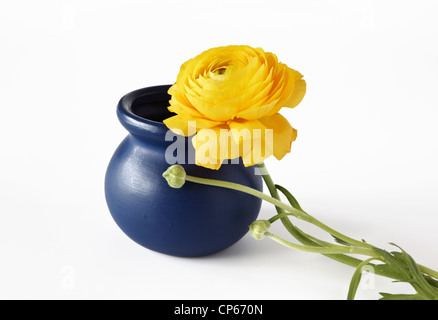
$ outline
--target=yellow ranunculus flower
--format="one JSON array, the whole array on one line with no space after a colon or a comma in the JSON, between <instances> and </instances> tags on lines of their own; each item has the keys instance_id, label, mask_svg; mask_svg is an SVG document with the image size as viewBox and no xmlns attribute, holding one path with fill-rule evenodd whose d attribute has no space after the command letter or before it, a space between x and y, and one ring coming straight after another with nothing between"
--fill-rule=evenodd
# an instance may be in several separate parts
<instances>
[{"instance_id":1,"label":"yellow ranunculus flower","mask_svg":"<svg viewBox=\"0 0 438 320\"><path fill-rule=\"evenodd\" d=\"M255 165L273 154L280 161L290 150L292 141L296 140L297 132L279 112L282 107L294 108L305 96L306 84L301 74L279 62L275 55L262 49L245 46L233 45L209 49L182 65L175 84L168 91L171 97L169 110L177 114L163 121L174 132L188 136L190 133L190 125L196 122L196 135L191 139L196 151L196 164L213 169L218 169L224 160L241 157L245 166Z\"/></svg>"}]
</instances>

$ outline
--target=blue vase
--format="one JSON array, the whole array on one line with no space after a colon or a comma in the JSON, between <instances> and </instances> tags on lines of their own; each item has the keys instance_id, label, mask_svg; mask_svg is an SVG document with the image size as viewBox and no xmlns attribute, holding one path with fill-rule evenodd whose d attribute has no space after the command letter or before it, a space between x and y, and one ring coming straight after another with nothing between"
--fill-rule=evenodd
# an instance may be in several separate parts
<instances>
[{"instance_id":1,"label":"blue vase","mask_svg":"<svg viewBox=\"0 0 438 320\"><path fill-rule=\"evenodd\" d=\"M256 220L261 206L261 199L236 191L186 182L181 189L172 189L161 175L170 165L166 160L166 149L175 142L165 140L167 128L162 121L172 115L167 109L170 98L167 92L170 85L143 88L127 94L120 101L117 107L117 113L120 123L130 132L115 152L108 166L105 181L105 191L108 207L116 223L125 234L140 245L155 251L171 255L191 257L212 254L228 247L235 243L247 233L249 225ZM239 183L262 191L262 177L256 174L256 167L244 167L242 163L234 164L225 164L218 170L212 170L191 164L189 156L195 154L189 138L184 138L187 150L184 160L181 164L189 175L207 178L223 180Z\"/></svg>"}]
</instances>

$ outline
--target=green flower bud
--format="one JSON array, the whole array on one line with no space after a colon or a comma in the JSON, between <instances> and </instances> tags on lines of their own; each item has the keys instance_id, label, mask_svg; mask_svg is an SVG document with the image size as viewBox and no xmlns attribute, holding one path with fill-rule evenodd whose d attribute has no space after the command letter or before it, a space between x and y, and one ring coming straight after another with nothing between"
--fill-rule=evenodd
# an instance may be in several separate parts
<instances>
[{"instance_id":1,"label":"green flower bud","mask_svg":"<svg viewBox=\"0 0 438 320\"><path fill-rule=\"evenodd\" d=\"M184 169L181 165L171 165L163 174L163 176L167 181L170 186L174 188L180 188L184 185L186 176L186 173Z\"/></svg>"},{"instance_id":2,"label":"green flower bud","mask_svg":"<svg viewBox=\"0 0 438 320\"><path fill-rule=\"evenodd\" d=\"M263 239L265 234L269 229L271 224L270 223L268 220L257 220L250 225L249 230L250 228L250 233L254 239L259 240Z\"/></svg>"}]
</instances>

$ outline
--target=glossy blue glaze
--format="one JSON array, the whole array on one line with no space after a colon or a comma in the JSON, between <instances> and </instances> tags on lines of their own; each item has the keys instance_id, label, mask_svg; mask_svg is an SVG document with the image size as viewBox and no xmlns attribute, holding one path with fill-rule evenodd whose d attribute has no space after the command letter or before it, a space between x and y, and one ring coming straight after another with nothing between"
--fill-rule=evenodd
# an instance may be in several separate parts
<instances>
[{"instance_id":1,"label":"glossy blue glaze","mask_svg":"<svg viewBox=\"0 0 438 320\"><path fill-rule=\"evenodd\" d=\"M199 256L211 254L224 249L235 243L247 233L249 225L257 218L261 205L260 199L239 192L221 188L201 185L188 182L180 189L172 189L161 175L169 166L165 159L165 150L174 141L165 141L165 135L168 129L161 121L172 115L167 109L169 98L167 92L169 85L145 88L129 93L120 100L117 109L118 118L129 134L114 153L107 170L105 182L105 192L108 206L116 223L132 240L149 249L170 255L183 256ZM256 167L246 167L240 164L224 164L218 171L208 169L191 164L182 164L188 174L200 177L225 180L243 184L262 191L262 177L255 174ZM193 147L185 137L189 152L185 154L193 154ZM184 162L188 160L187 155Z\"/></svg>"}]
</instances>

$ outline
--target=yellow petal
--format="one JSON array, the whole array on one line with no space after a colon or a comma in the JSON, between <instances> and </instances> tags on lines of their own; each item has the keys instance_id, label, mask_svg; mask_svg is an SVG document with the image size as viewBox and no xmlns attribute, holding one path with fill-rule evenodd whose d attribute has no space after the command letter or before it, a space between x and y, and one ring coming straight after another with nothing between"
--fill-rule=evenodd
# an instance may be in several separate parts
<instances>
[{"instance_id":1,"label":"yellow petal","mask_svg":"<svg viewBox=\"0 0 438 320\"><path fill-rule=\"evenodd\" d=\"M167 91L171 96L171 100L169 101L170 105L169 109L170 111L181 115L187 118L192 117L200 118L204 116L197 110L193 106L186 98L184 93L180 91L181 87L174 85Z\"/></svg>"},{"instance_id":2,"label":"yellow petal","mask_svg":"<svg viewBox=\"0 0 438 320\"><path fill-rule=\"evenodd\" d=\"M284 68L284 76L283 80L282 89L280 92L281 94L279 98L278 105L278 110L285 106L285 104L289 99L294 89L295 84L295 80L293 72L292 74L290 68L283 64L280 64L280 68Z\"/></svg>"},{"instance_id":3,"label":"yellow petal","mask_svg":"<svg viewBox=\"0 0 438 320\"><path fill-rule=\"evenodd\" d=\"M196 164L205 167L216 170L219 169L224 160L229 159L234 159L239 157L239 145L235 144L227 125L222 125L212 128L199 130L199 131L192 139L192 143L196 151Z\"/></svg>"},{"instance_id":4,"label":"yellow petal","mask_svg":"<svg viewBox=\"0 0 438 320\"><path fill-rule=\"evenodd\" d=\"M171 117L164 120L163 123L172 131L177 134L181 134L187 137L187 136L191 135L200 130L206 128L216 127L219 123L211 121L207 119L199 118L186 118L179 115L176 115Z\"/></svg>"},{"instance_id":5,"label":"yellow petal","mask_svg":"<svg viewBox=\"0 0 438 320\"><path fill-rule=\"evenodd\" d=\"M261 131L266 129L264 125L257 120L250 120L248 121L229 121L228 124L232 132L233 136L234 139L236 143L241 143L248 140L251 140L253 136L254 130L259 130Z\"/></svg>"},{"instance_id":6,"label":"yellow petal","mask_svg":"<svg viewBox=\"0 0 438 320\"><path fill-rule=\"evenodd\" d=\"M187 118L200 118L204 117L204 116L195 110L191 108L186 107L182 104L178 103L175 99L171 100L170 105L168 108L168 110L181 116Z\"/></svg>"},{"instance_id":7,"label":"yellow petal","mask_svg":"<svg viewBox=\"0 0 438 320\"><path fill-rule=\"evenodd\" d=\"M297 136L297 132L289 123L283 116L277 113L271 116L259 119L260 122L267 128L273 129L273 136L274 142L273 155L280 161L286 154L290 152L291 148L291 143L295 140Z\"/></svg>"},{"instance_id":8,"label":"yellow petal","mask_svg":"<svg viewBox=\"0 0 438 320\"><path fill-rule=\"evenodd\" d=\"M270 83L259 82L252 86L241 92L235 97L231 99L222 101L216 104L215 109L217 113L214 117L219 120L225 121L236 118L236 117L240 118L242 117L238 115L243 111L239 111L245 109L246 109L252 106L252 101L256 101L261 104L265 100L266 94L270 89Z\"/></svg>"},{"instance_id":9,"label":"yellow petal","mask_svg":"<svg viewBox=\"0 0 438 320\"><path fill-rule=\"evenodd\" d=\"M186 96L189 101L190 101L191 105L203 115L208 118L213 120L217 120L214 116L215 114L213 110L213 106L212 102L208 97L204 95L202 96L198 96L194 94L188 93L187 92Z\"/></svg>"},{"instance_id":10,"label":"yellow petal","mask_svg":"<svg viewBox=\"0 0 438 320\"><path fill-rule=\"evenodd\" d=\"M235 117L250 120L255 120L265 116L271 115L277 113L281 108L289 96L284 97L285 88L287 85L286 77L287 70L285 67L279 68L276 66L271 69L269 78L270 82L268 86L266 86L264 90L260 91L259 95L249 102L250 107L238 113ZM289 84L288 90L292 93L293 87Z\"/></svg>"},{"instance_id":11,"label":"yellow petal","mask_svg":"<svg viewBox=\"0 0 438 320\"><path fill-rule=\"evenodd\" d=\"M257 107L244 110L236 114L235 117L236 118L248 120L256 120L261 118L270 114L274 108L278 105L278 100L275 100L267 104L259 105Z\"/></svg>"},{"instance_id":12,"label":"yellow petal","mask_svg":"<svg viewBox=\"0 0 438 320\"><path fill-rule=\"evenodd\" d=\"M265 129L269 129L264 124L257 120L252 120L248 121L230 121L229 126L235 142L239 144L239 153L242 158L244 165L247 166L254 165L261 162L273 154L273 139L271 134Z\"/></svg>"},{"instance_id":13,"label":"yellow petal","mask_svg":"<svg viewBox=\"0 0 438 320\"><path fill-rule=\"evenodd\" d=\"M306 90L306 84L302 77L303 77L299 72L288 67L284 65L285 69L284 70L283 88L277 91L276 95L281 96L276 105L267 116L270 116L279 112L281 108L286 107L292 108L299 104L303 98L305 94Z\"/></svg>"},{"instance_id":14,"label":"yellow petal","mask_svg":"<svg viewBox=\"0 0 438 320\"><path fill-rule=\"evenodd\" d=\"M306 84L305 80L301 79L297 80L296 80L294 89L290 98L288 102L286 102L285 107L293 108L299 104L301 102L305 95L306 91Z\"/></svg>"},{"instance_id":15,"label":"yellow petal","mask_svg":"<svg viewBox=\"0 0 438 320\"><path fill-rule=\"evenodd\" d=\"M189 125L189 121L181 116L180 115L176 115L176 116L171 117L164 120L163 123L173 132L177 134L186 136L186 137L190 134Z\"/></svg>"}]
</instances>

